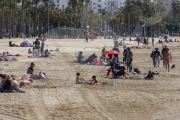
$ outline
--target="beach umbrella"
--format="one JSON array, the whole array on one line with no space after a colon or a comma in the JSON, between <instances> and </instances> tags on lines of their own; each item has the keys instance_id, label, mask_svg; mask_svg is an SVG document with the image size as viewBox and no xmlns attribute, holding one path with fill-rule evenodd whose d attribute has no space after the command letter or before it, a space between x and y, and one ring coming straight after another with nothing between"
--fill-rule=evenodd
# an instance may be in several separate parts
<instances>
[{"instance_id":1,"label":"beach umbrella","mask_svg":"<svg viewBox=\"0 0 180 120\"><path fill-rule=\"evenodd\" d=\"M104 54L119 54L119 52L112 50L110 50L103 53Z\"/></svg>"},{"instance_id":2,"label":"beach umbrella","mask_svg":"<svg viewBox=\"0 0 180 120\"><path fill-rule=\"evenodd\" d=\"M26 47L31 45L31 41L28 41L27 40L23 41L20 45L22 47Z\"/></svg>"}]
</instances>

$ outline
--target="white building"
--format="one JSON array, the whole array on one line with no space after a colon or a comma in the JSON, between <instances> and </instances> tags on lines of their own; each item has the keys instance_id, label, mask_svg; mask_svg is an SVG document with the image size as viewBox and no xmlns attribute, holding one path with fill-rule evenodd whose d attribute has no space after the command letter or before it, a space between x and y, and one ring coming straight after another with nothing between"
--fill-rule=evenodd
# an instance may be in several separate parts
<instances>
[{"instance_id":1,"label":"white building","mask_svg":"<svg viewBox=\"0 0 180 120\"><path fill-rule=\"evenodd\" d=\"M91 0L89 6L90 9L96 11L94 12L98 12L102 10L103 9L105 9L107 11L116 11L121 7L125 6L125 0Z\"/></svg>"},{"instance_id":2,"label":"white building","mask_svg":"<svg viewBox=\"0 0 180 120\"><path fill-rule=\"evenodd\" d=\"M56 5L56 7L62 10L63 13L65 11L65 9L68 5L69 0L53 0L55 5Z\"/></svg>"}]
</instances>

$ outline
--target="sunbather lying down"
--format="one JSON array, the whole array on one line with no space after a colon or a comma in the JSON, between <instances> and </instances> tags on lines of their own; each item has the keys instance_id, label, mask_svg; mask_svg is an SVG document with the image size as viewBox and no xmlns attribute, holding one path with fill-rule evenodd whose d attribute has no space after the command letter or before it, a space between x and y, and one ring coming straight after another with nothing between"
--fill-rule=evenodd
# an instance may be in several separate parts
<instances>
[{"instance_id":1,"label":"sunbather lying down","mask_svg":"<svg viewBox=\"0 0 180 120\"><path fill-rule=\"evenodd\" d=\"M19 46L13 43L11 42L13 41L9 41L9 46L12 47L17 47Z\"/></svg>"},{"instance_id":2,"label":"sunbather lying down","mask_svg":"<svg viewBox=\"0 0 180 120\"><path fill-rule=\"evenodd\" d=\"M0 57L0 61L18 61L14 58L11 58L7 57L7 58Z\"/></svg>"}]
</instances>

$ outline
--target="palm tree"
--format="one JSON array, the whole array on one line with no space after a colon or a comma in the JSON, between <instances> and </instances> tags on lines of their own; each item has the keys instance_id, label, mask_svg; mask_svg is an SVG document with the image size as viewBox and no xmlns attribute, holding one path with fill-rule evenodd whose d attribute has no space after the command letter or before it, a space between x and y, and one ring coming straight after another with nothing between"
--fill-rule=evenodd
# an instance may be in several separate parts
<instances>
[{"instance_id":1,"label":"palm tree","mask_svg":"<svg viewBox=\"0 0 180 120\"><path fill-rule=\"evenodd\" d=\"M35 35L37 31L37 15L38 3L41 1L39 0L34 0L33 2L35 5L35 13L34 26L34 30L35 34L34 32ZM39 16L38 15L38 17L39 17ZM38 36L39 36L39 35L38 34Z\"/></svg>"},{"instance_id":2,"label":"palm tree","mask_svg":"<svg viewBox=\"0 0 180 120\"><path fill-rule=\"evenodd\" d=\"M32 2L29 0L25 2L25 8L29 9L28 10L28 25L27 29L28 33L27 37L30 37L30 32L31 18L31 14Z\"/></svg>"},{"instance_id":3,"label":"palm tree","mask_svg":"<svg viewBox=\"0 0 180 120\"><path fill-rule=\"evenodd\" d=\"M0 3L1 10L2 14L1 13L2 18L1 19L1 24L0 22L1 26L1 30L0 31L2 36L0 36L0 40L1 39L4 37L3 32L4 34L3 30L4 32L4 8L7 3L7 1L5 0L1 0Z\"/></svg>"},{"instance_id":4,"label":"palm tree","mask_svg":"<svg viewBox=\"0 0 180 120\"><path fill-rule=\"evenodd\" d=\"M76 8L78 4L78 1L76 0L69 0L69 5L71 5L73 9L74 12L73 25L75 28L76 15Z\"/></svg>"},{"instance_id":5,"label":"palm tree","mask_svg":"<svg viewBox=\"0 0 180 120\"><path fill-rule=\"evenodd\" d=\"M73 12L72 7L68 6L65 10L66 15L69 20L69 25L71 28L71 24L73 16Z\"/></svg>"}]
</instances>

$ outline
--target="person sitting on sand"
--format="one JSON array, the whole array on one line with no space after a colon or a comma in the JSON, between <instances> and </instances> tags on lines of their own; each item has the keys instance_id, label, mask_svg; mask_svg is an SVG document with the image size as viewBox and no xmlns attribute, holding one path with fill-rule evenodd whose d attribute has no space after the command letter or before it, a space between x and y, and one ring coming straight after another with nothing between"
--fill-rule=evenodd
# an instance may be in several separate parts
<instances>
[{"instance_id":1,"label":"person sitting on sand","mask_svg":"<svg viewBox=\"0 0 180 120\"><path fill-rule=\"evenodd\" d=\"M18 45L16 45L13 43L11 42L13 41L9 41L9 46L12 47L18 47Z\"/></svg>"},{"instance_id":2,"label":"person sitting on sand","mask_svg":"<svg viewBox=\"0 0 180 120\"><path fill-rule=\"evenodd\" d=\"M84 84L84 82L85 82L83 78L80 78L80 73L75 74L77 75L76 80L76 84Z\"/></svg>"},{"instance_id":3,"label":"person sitting on sand","mask_svg":"<svg viewBox=\"0 0 180 120\"><path fill-rule=\"evenodd\" d=\"M17 82L18 81L13 80L9 80L11 79L10 75L4 74L5 75L0 74L0 76L2 79L0 82L0 92L12 93L14 90L20 93L25 93L25 91L23 91L18 87Z\"/></svg>"},{"instance_id":4,"label":"person sitting on sand","mask_svg":"<svg viewBox=\"0 0 180 120\"><path fill-rule=\"evenodd\" d=\"M120 62L118 62L116 57L114 57L112 62L115 66L115 69L119 69L120 65Z\"/></svg>"},{"instance_id":5,"label":"person sitting on sand","mask_svg":"<svg viewBox=\"0 0 180 120\"><path fill-rule=\"evenodd\" d=\"M147 77L148 79L153 80L154 79L153 74L149 69L149 71Z\"/></svg>"},{"instance_id":6,"label":"person sitting on sand","mask_svg":"<svg viewBox=\"0 0 180 120\"><path fill-rule=\"evenodd\" d=\"M100 63L98 58L97 57L96 55L95 58L93 60L93 65L99 65L99 63Z\"/></svg>"},{"instance_id":7,"label":"person sitting on sand","mask_svg":"<svg viewBox=\"0 0 180 120\"><path fill-rule=\"evenodd\" d=\"M28 79L30 80L24 80L22 83L21 81L19 87L23 87L24 85L24 87L31 86L31 83L33 83L33 79Z\"/></svg>"},{"instance_id":8,"label":"person sitting on sand","mask_svg":"<svg viewBox=\"0 0 180 120\"><path fill-rule=\"evenodd\" d=\"M172 62L172 58L171 53L169 50L169 48L167 48L167 49L164 53L164 62L166 67L166 71L168 66L168 72L170 72L169 67L169 63Z\"/></svg>"},{"instance_id":9,"label":"person sitting on sand","mask_svg":"<svg viewBox=\"0 0 180 120\"><path fill-rule=\"evenodd\" d=\"M99 65L102 66L108 66L106 65L108 64L103 61L103 57L101 55Z\"/></svg>"},{"instance_id":10,"label":"person sitting on sand","mask_svg":"<svg viewBox=\"0 0 180 120\"><path fill-rule=\"evenodd\" d=\"M113 63L110 64L111 68L111 72L112 71L114 76L124 76L126 78L128 77L125 75L129 75L126 71L122 69L118 70L115 69L115 64Z\"/></svg>"},{"instance_id":11,"label":"person sitting on sand","mask_svg":"<svg viewBox=\"0 0 180 120\"><path fill-rule=\"evenodd\" d=\"M32 78L34 80L38 79L38 75L34 74L34 69L33 69L35 65L32 61L31 65L27 70L27 74L31 74L30 78Z\"/></svg>"},{"instance_id":12,"label":"person sitting on sand","mask_svg":"<svg viewBox=\"0 0 180 120\"><path fill-rule=\"evenodd\" d=\"M89 81L91 82L91 85L97 85L98 84L98 80L97 80L95 75L93 76L92 77L93 80Z\"/></svg>"},{"instance_id":13,"label":"person sitting on sand","mask_svg":"<svg viewBox=\"0 0 180 120\"><path fill-rule=\"evenodd\" d=\"M29 48L28 52L29 54L32 53L31 48Z\"/></svg>"},{"instance_id":14,"label":"person sitting on sand","mask_svg":"<svg viewBox=\"0 0 180 120\"><path fill-rule=\"evenodd\" d=\"M45 55L46 59L47 57L51 57L51 54L47 48L45 51Z\"/></svg>"}]
</instances>

